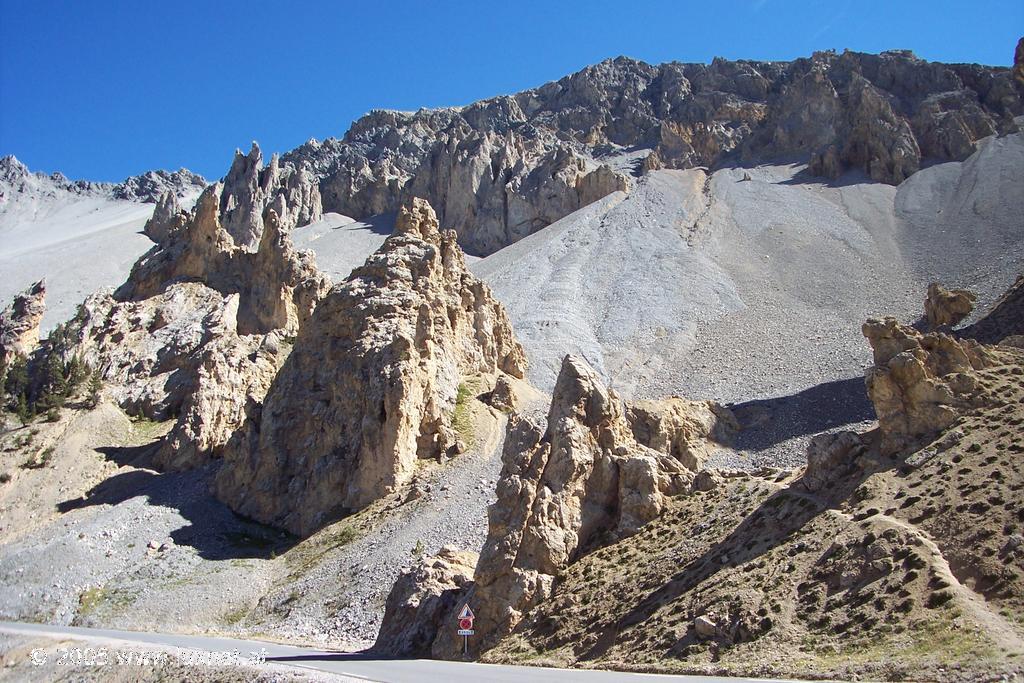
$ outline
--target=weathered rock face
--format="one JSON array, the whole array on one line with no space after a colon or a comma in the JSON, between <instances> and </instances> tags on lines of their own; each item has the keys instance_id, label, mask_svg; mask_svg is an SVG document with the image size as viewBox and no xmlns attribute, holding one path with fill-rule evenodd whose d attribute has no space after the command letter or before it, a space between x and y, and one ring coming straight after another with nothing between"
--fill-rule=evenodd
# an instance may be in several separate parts
<instances>
[{"instance_id":1,"label":"weathered rock face","mask_svg":"<svg viewBox=\"0 0 1024 683\"><path fill-rule=\"evenodd\" d=\"M268 208L260 220L260 237L255 253L238 246L221 223L222 186L218 183L211 186L200 197L191 215L176 213L165 220L165 205L161 204L148 225L159 223L152 231L167 235L163 243L146 254L135 264L127 281L114 295L121 300L140 300L158 295L169 283L181 281L198 281L223 294L239 293L240 297L238 324L240 333L265 333L280 328L293 335L301 322L308 318L316 302L325 294L329 284L325 276L317 271L311 252L295 251L275 210Z\"/></svg>"},{"instance_id":2,"label":"weathered rock face","mask_svg":"<svg viewBox=\"0 0 1024 683\"><path fill-rule=\"evenodd\" d=\"M501 371L522 378L526 363L523 350L515 339L505 310L491 295L489 288L467 270L453 231L438 232L436 216L425 201L416 199L406 203L397 219L395 232L346 282L334 288L300 330L293 353L275 380L258 417L251 420L247 434L225 454L230 466L222 469L217 486L218 496L240 513L305 536L334 517L365 506L408 480L418 458L436 458L448 452L457 442L451 423L459 384L464 374Z\"/></svg>"},{"instance_id":3,"label":"weathered rock face","mask_svg":"<svg viewBox=\"0 0 1024 683\"><path fill-rule=\"evenodd\" d=\"M143 232L158 245L165 246L169 243L172 234L178 232L183 229L188 219L188 214L182 211L176 196L173 192L165 192L158 200L153 214L143 227Z\"/></svg>"},{"instance_id":4,"label":"weathered rock face","mask_svg":"<svg viewBox=\"0 0 1024 683\"><path fill-rule=\"evenodd\" d=\"M28 357L38 345L40 337L39 325L45 312L45 300L46 288L44 280L39 280L23 293L17 295L11 305L0 313L0 366L6 366L15 355Z\"/></svg>"},{"instance_id":5,"label":"weathered rock face","mask_svg":"<svg viewBox=\"0 0 1024 683\"><path fill-rule=\"evenodd\" d=\"M476 630L485 649L512 630L526 611L549 595L556 574L582 554L605 543L630 535L661 513L666 497L689 490L695 475L676 455L694 463L697 440L721 429L707 406L673 399L665 406L626 407L583 361L568 355L564 360L553 395L546 430L515 414L510 418L503 454L503 467L497 490L498 501L490 507L488 535L467 600L477 611ZM449 630L441 632L433 645L434 656L454 656L459 647ZM664 449L660 451L636 440L635 433ZM694 415L683 415L691 407Z\"/></svg>"},{"instance_id":6,"label":"weathered rock face","mask_svg":"<svg viewBox=\"0 0 1024 683\"><path fill-rule=\"evenodd\" d=\"M322 215L322 209L319 188L309 171L289 163L282 165L277 155L273 155L268 166L263 168L261 150L254 141L248 156L237 150L232 165L224 179L219 201L221 223L236 245L247 251L255 250L263 234L263 213L269 207L275 210L285 231L319 219Z\"/></svg>"},{"instance_id":7,"label":"weathered rock face","mask_svg":"<svg viewBox=\"0 0 1024 683\"><path fill-rule=\"evenodd\" d=\"M928 288L924 307L926 320L930 329L949 328L960 322L972 312L977 297L971 292L963 289L950 290L937 283L931 283Z\"/></svg>"},{"instance_id":8,"label":"weathered rock face","mask_svg":"<svg viewBox=\"0 0 1024 683\"><path fill-rule=\"evenodd\" d=\"M382 656L412 658L430 658L433 640L444 620L449 617L463 591L472 580L474 569L479 557L476 552L462 551L450 546L444 546L436 556L420 558L411 569L402 573L388 595L382 626L371 652Z\"/></svg>"},{"instance_id":9,"label":"weathered rock face","mask_svg":"<svg viewBox=\"0 0 1024 683\"><path fill-rule=\"evenodd\" d=\"M807 464L800 481L806 489L813 492L820 490L846 474L858 456L864 453L867 447L861 434L849 430L835 433L825 433L814 436L807 447Z\"/></svg>"},{"instance_id":10,"label":"weathered rock face","mask_svg":"<svg viewBox=\"0 0 1024 683\"><path fill-rule=\"evenodd\" d=\"M667 399L640 401L627 405L626 418L637 442L672 456L690 470L699 471L709 453L709 440L720 443L729 443L739 429L739 423L730 411L711 401L690 401L677 397Z\"/></svg>"},{"instance_id":11,"label":"weathered rock face","mask_svg":"<svg viewBox=\"0 0 1024 683\"><path fill-rule=\"evenodd\" d=\"M712 166L729 154L740 154L751 162L781 157L807 159L813 173L834 177L853 167L882 182L899 183L919 168L922 157L962 160L982 137L1017 129L1012 117L1024 114L1023 87L1007 68L930 63L902 50L877 54L825 52L791 62L713 61L710 65L670 63L654 66L620 56L537 88L456 108L414 112L374 111L356 122L342 140L312 141L283 156L283 161L308 168L318 181L324 208L358 218L394 211L410 196L424 196L437 209L442 224L455 228L461 245L472 254L488 254L537 230L609 192L628 189L631 166L621 155L640 147L654 150L642 164L643 170Z\"/></svg>"},{"instance_id":12,"label":"weathered rock face","mask_svg":"<svg viewBox=\"0 0 1024 683\"><path fill-rule=\"evenodd\" d=\"M875 365L867 371L867 388L878 418L882 440L881 446L883 453L895 453L950 426L962 411L983 405L990 399L980 383L977 372L996 363L1000 353L995 347L988 347L969 339L960 340L942 333L921 334L912 328L900 324L892 317L881 321L872 319L864 324L863 331L872 346Z\"/></svg>"},{"instance_id":13,"label":"weathered rock face","mask_svg":"<svg viewBox=\"0 0 1024 683\"><path fill-rule=\"evenodd\" d=\"M136 263L126 283L113 294L94 294L84 303L70 330L84 359L102 372L112 398L128 412L156 420L176 420L155 456L158 465L173 469L188 468L218 454L251 411L261 403L290 346L289 342L331 286L329 280L316 269L311 253L295 251L275 209L252 203L257 200L272 202L287 215L299 214L283 193L256 193L248 198L245 209L262 214L259 220L246 223L259 229L256 251L238 245L222 224L223 187L219 182L206 189L190 212L181 211L172 193L164 194L145 230L158 244ZM241 221L234 198L227 204L236 206L235 221Z\"/></svg>"},{"instance_id":14,"label":"weathered rock face","mask_svg":"<svg viewBox=\"0 0 1024 683\"><path fill-rule=\"evenodd\" d=\"M494 387L487 398L487 403L491 406L504 412L513 412L517 410L518 406L518 401L515 392L511 383L506 375L499 375L496 380Z\"/></svg>"}]
</instances>

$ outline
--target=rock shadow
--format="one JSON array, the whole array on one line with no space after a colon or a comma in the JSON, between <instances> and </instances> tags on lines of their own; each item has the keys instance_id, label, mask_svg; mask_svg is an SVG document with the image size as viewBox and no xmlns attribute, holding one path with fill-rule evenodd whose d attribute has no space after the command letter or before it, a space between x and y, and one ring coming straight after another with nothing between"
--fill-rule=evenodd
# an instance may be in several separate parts
<instances>
[{"instance_id":1,"label":"rock shadow","mask_svg":"<svg viewBox=\"0 0 1024 683\"><path fill-rule=\"evenodd\" d=\"M735 439L734 447L738 450L759 451L795 437L814 434L845 426L875 419L874 407L867 395L863 376L859 376L823 383L788 396L746 402L729 406L740 421L741 429Z\"/></svg>"},{"instance_id":2,"label":"rock shadow","mask_svg":"<svg viewBox=\"0 0 1024 683\"><path fill-rule=\"evenodd\" d=\"M286 551L297 543L298 539L285 532L242 518L213 496L211 488L212 479L219 465L215 463L196 470L162 473L147 469L135 469L115 474L92 488L84 496L59 503L56 509L62 513L97 506L116 506L137 497L144 497L149 505L166 507L177 511L188 523L172 532L170 536L176 545L192 547L206 560L220 560L251 558L266 559ZM148 457L151 446L104 449L114 462L138 467L138 463Z\"/></svg>"}]
</instances>

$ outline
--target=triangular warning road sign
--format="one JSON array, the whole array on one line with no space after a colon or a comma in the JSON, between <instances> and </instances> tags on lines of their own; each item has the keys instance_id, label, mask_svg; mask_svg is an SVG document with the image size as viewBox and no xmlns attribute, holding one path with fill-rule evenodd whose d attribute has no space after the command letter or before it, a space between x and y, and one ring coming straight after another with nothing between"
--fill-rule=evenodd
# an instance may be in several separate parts
<instances>
[{"instance_id":1,"label":"triangular warning road sign","mask_svg":"<svg viewBox=\"0 0 1024 683\"><path fill-rule=\"evenodd\" d=\"M467 603L463 607L458 616L458 620L467 619L475 619L475 615Z\"/></svg>"}]
</instances>

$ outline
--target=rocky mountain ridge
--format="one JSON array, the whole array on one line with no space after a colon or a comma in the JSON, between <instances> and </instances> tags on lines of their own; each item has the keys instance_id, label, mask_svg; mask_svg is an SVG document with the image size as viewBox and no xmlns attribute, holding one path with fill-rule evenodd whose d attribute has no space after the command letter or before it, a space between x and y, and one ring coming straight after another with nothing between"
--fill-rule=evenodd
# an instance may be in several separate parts
<instances>
[{"instance_id":1,"label":"rocky mountain ridge","mask_svg":"<svg viewBox=\"0 0 1024 683\"><path fill-rule=\"evenodd\" d=\"M97 197L145 203L156 203L165 192L173 192L178 198L192 195L206 187L208 183L203 177L184 168L173 172L162 170L148 171L136 176L131 176L119 183L102 182L83 180L71 180L59 172L48 175L40 172L32 172L12 154L0 159L0 208L19 194L43 196L51 196L62 193L86 197Z\"/></svg>"},{"instance_id":2,"label":"rocky mountain ridge","mask_svg":"<svg viewBox=\"0 0 1024 683\"><path fill-rule=\"evenodd\" d=\"M1009 68L927 62L902 49L878 54L820 52L791 62L733 61L717 58L710 64L667 63L655 66L624 57L608 60L534 89L458 107L414 112L374 111L355 122L343 138L309 142L284 155L281 159L309 169L318 180L324 208L358 218L395 210L402 200L412 195L425 197L437 210L441 223L454 228L468 253L488 254L615 190L629 190L629 175L648 169L709 167L785 158L810 163L810 173L834 178L848 168L860 169L874 180L895 185L916 172L925 160L962 160L972 153L979 138L1019 130L1014 118L1024 113L1022 90Z\"/></svg>"}]
</instances>

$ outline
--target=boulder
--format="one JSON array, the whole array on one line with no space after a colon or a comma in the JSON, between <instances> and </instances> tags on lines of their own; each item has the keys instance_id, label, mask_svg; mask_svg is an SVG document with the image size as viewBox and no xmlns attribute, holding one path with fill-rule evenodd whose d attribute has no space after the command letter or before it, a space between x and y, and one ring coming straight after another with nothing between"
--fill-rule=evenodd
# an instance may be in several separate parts
<instances>
[{"instance_id":1,"label":"boulder","mask_svg":"<svg viewBox=\"0 0 1024 683\"><path fill-rule=\"evenodd\" d=\"M495 384L488 397L487 401L490 406L504 412L513 412L517 410L518 404L517 398L511 382L507 376L503 374L497 377Z\"/></svg>"},{"instance_id":2,"label":"boulder","mask_svg":"<svg viewBox=\"0 0 1024 683\"><path fill-rule=\"evenodd\" d=\"M976 297L972 292L964 289L958 289L950 290L937 283L931 283L928 288L924 307L926 319L930 330L953 327L969 315L973 310Z\"/></svg>"},{"instance_id":3,"label":"boulder","mask_svg":"<svg viewBox=\"0 0 1024 683\"><path fill-rule=\"evenodd\" d=\"M387 597L381 628L371 652L377 656L408 658L430 658L433 639L443 626L453 627L454 622L443 623L454 610L462 608L460 598L472 580L479 554L469 551L461 551L452 546L445 546L434 556L420 557L411 569L403 570Z\"/></svg>"}]
</instances>

